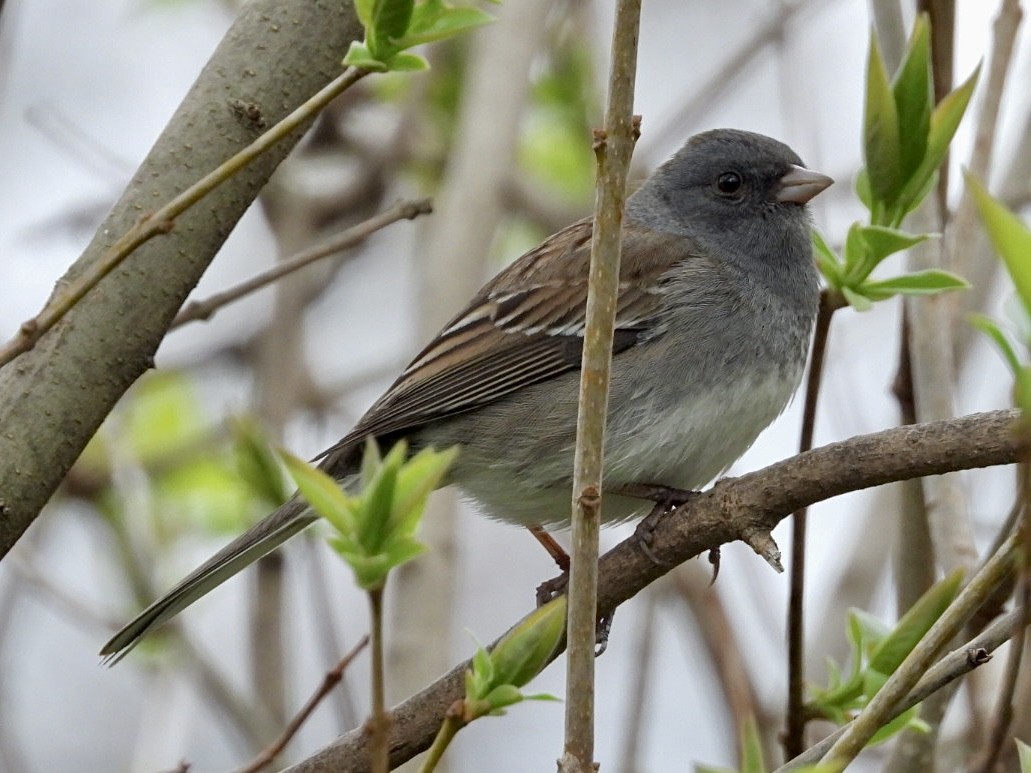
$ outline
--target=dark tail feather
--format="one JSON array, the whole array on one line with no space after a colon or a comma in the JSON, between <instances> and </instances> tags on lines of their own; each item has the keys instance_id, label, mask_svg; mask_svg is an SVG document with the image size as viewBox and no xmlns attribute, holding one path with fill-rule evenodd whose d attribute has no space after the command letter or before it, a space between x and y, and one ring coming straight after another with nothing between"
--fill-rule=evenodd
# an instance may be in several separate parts
<instances>
[{"instance_id":1,"label":"dark tail feather","mask_svg":"<svg viewBox=\"0 0 1031 773\"><path fill-rule=\"evenodd\" d=\"M226 546L162 597L154 602L113 636L100 651L100 655L105 656L105 663L112 665L126 655L145 635L173 617L213 589L280 545L286 540L317 520L304 502L296 496Z\"/></svg>"}]
</instances>

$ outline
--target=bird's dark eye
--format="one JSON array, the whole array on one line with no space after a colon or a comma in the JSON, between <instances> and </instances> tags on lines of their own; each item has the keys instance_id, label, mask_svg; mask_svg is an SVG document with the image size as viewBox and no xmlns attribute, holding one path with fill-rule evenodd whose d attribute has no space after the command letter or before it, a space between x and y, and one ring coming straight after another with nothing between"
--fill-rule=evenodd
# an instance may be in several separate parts
<instances>
[{"instance_id":1,"label":"bird's dark eye","mask_svg":"<svg viewBox=\"0 0 1031 773\"><path fill-rule=\"evenodd\" d=\"M737 173L731 172L724 172L717 177L716 186L719 192L726 195L731 195L737 193L742 185L742 179Z\"/></svg>"}]
</instances>

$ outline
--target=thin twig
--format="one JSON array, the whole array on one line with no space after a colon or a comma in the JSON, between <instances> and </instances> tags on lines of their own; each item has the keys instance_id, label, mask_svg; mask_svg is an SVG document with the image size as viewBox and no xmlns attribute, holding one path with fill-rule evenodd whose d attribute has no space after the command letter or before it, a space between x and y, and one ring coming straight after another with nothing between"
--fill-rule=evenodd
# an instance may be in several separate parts
<instances>
[{"instance_id":1,"label":"thin twig","mask_svg":"<svg viewBox=\"0 0 1031 773\"><path fill-rule=\"evenodd\" d=\"M567 631L568 645L564 750L557 769L562 773L594 773L594 664L596 640L597 581L604 435L620 266L623 215L628 170L638 130L633 111L641 0L618 0L612 40L608 100L604 130L594 136L598 170L580 386L574 470L572 514L572 544Z\"/></svg>"},{"instance_id":2,"label":"thin twig","mask_svg":"<svg viewBox=\"0 0 1031 773\"><path fill-rule=\"evenodd\" d=\"M386 692L385 680L383 630L384 624L383 602L384 588L370 588L367 593L370 607L371 645L371 681L372 709L370 718L367 724L370 736L369 753L372 773L389 773L389 740L391 720L386 708L385 697Z\"/></svg>"},{"instance_id":3,"label":"thin twig","mask_svg":"<svg viewBox=\"0 0 1031 773\"><path fill-rule=\"evenodd\" d=\"M920 703L950 684L991 660L991 653L1011 638L1019 612L1015 609L997 620L981 633L963 645L956 648L937 662L917 683L909 694L893 708L889 719L893 719ZM838 729L800 755L774 771L774 773L787 773L803 766L816 764L848 729L848 724Z\"/></svg>"},{"instance_id":4,"label":"thin twig","mask_svg":"<svg viewBox=\"0 0 1031 773\"><path fill-rule=\"evenodd\" d=\"M301 127L338 95L369 73L363 70L349 68L261 136L157 210L144 216L75 279L59 289L36 316L22 323L14 337L0 347L0 367L27 351L95 286L140 246L160 234L169 233L174 227L176 218L271 147Z\"/></svg>"},{"instance_id":5,"label":"thin twig","mask_svg":"<svg viewBox=\"0 0 1031 773\"><path fill-rule=\"evenodd\" d=\"M245 766L238 769L235 773L256 773L271 763L285 748L320 703L343 678L344 673L351 663L370 641L367 634L329 671L325 675L322 683L301 709L291 720L278 738Z\"/></svg>"},{"instance_id":6,"label":"thin twig","mask_svg":"<svg viewBox=\"0 0 1031 773\"><path fill-rule=\"evenodd\" d=\"M1018 554L1018 541L1015 535L1009 539L1000 550L985 563L880 689L844 733L824 756L822 760L834 769L842 770L858 755L873 736L891 718L893 709L912 689L932 665L938 652L961 631L964 624L976 611L991 592L1011 571Z\"/></svg>"},{"instance_id":7,"label":"thin twig","mask_svg":"<svg viewBox=\"0 0 1031 773\"><path fill-rule=\"evenodd\" d=\"M790 592L788 615L788 693L786 727L783 743L786 757L791 758L801 753L804 748L805 714L803 709L804 695L804 593L807 508L802 508L793 516ZM800 453L812 449L817 404L831 320L835 311L842 306L842 298L832 296L825 290L821 294L814 334L812 359L808 376L799 448Z\"/></svg>"},{"instance_id":8,"label":"thin twig","mask_svg":"<svg viewBox=\"0 0 1031 773\"><path fill-rule=\"evenodd\" d=\"M170 330L193 321L210 319L216 311L312 263L358 245L378 230L402 219L412 220L419 216L432 213L432 200L427 198L412 200L402 200L386 210L334 236L321 244L296 254L273 267L227 290L215 294L203 300L190 302L183 308L170 325Z\"/></svg>"}]
</instances>

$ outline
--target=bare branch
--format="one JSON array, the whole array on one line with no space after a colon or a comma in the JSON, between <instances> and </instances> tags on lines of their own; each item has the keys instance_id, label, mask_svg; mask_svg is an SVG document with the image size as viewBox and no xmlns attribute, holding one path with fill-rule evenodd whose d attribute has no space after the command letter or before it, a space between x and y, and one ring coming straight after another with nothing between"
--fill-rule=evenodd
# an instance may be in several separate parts
<instances>
[{"instance_id":1,"label":"bare branch","mask_svg":"<svg viewBox=\"0 0 1031 773\"><path fill-rule=\"evenodd\" d=\"M187 304L171 323L170 330L192 321L210 319L216 311L294 272L315 262L361 244L368 236L389 225L402 219L412 220L419 216L432 213L432 200L428 198L413 200L402 200L386 210L332 237L322 244L303 251L279 263L275 266L227 290L215 294L201 301L193 301Z\"/></svg>"},{"instance_id":2,"label":"bare branch","mask_svg":"<svg viewBox=\"0 0 1031 773\"><path fill-rule=\"evenodd\" d=\"M369 637L365 636L325 675L322 683L292 720L277 739L246 765L238 769L237 773L256 773L270 764L286 747L318 705L343 678L344 673L351 663L369 642Z\"/></svg>"}]
</instances>

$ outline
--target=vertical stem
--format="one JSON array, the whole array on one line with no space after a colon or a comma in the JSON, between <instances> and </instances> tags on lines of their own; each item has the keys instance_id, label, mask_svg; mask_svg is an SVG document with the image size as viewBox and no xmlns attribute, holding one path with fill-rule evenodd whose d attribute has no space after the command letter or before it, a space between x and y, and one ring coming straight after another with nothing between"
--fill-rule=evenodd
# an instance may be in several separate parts
<instances>
[{"instance_id":1,"label":"vertical stem","mask_svg":"<svg viewBox=\"0 0 1031 773\"><path fill-rule=\"evenodd\" d=\"M803 508L793 515L790 593L787 628L788 636L788 699L784 747L786 758L790 760L804 751L804 733L806 721L803 710L804 688L804 613L805 553L807 508ZM831 319L835 310L840 307L839 299L832 298L827 290L821 294L813 341L813 352L807 382L799 451L804 452L812 448L816 409Z\"/></svg>"},{"instance_id":2,"label":"vertical stem","mask_svg":"<svg viewBox=\"0 0 1031 773\"><path fill-rule=\"evenodd\" d=\"M572 497L572 557L569 591L567 678L564 751L558 766L563 773L593 773L594 737L594 652L596 636L598 539L601 509L603 445L613 334L617 302L623 209L626 195L626 177L637 131L632 114L641 0L620 0L617 6L612 42L609 94L604 131L596 134L595 149L598 162L598 175L581 378Z\"/></svg>"},{"instance_id":3,"label":"vertical stem","mask_svg":"<svg viewBox=\"0 0 1031 773\"><path fill-rule=\"evenodd\" d=\"M444 720L420 768L419 773L433 773L450 743L462 726L461 721L456 717L448 715Z\"/></svg>"},{"instance_id":4,"label":"vertical stem","mask_svg":"<svg viewBox=\"0 0 1031 773\"><path fill-rule=\"evenodd\" d=\"M391 721L385 706L385 687L383 631L383 587L368 590L370 613L370 621L372 712L369 720L371 769L373 773L389 773L389 735Z\"/></svg>"}]
</instances>

